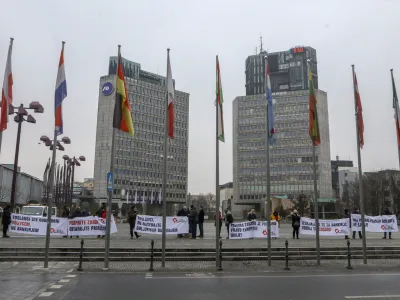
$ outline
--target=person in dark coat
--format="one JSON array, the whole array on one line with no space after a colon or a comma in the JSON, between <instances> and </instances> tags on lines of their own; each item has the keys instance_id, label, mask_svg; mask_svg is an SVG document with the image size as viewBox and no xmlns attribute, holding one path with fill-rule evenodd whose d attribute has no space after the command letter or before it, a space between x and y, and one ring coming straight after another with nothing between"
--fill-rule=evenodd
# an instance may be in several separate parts
<instances>
[{"instance_id":1,"label":"person in dark coat","mask_svg":"<svg viewBox=\"0 0 400 300\"><path fill-rule=\"evenodd\" d=\"M100 208L97 210L96 215L99 218L103 218L104 215L106 215L106 203L102 203ZM104 238L104 234L103 236L99 235L98 234L97 238ZM106 218L105 216L104 219Z\"/></svg>"},{"instance_id":2,"label":"person in dark coat","mask_svg":"<svg viewBox=\"0 0 400 300\"><path fill-rule=\"evenodd\" d=\"M9 204L8 204L4 207L2 216L3 234L3 238L9 238L9 236L7 234L9 226L11 223L11 208Z\"/></svg>"},{"instance_id":3,"label":"person in dark coat","mask_svg":"<svg viewBox=\"0 0 400 300\"><path fill-rule=\"evenodd\" d=\"M222 222L223 220L221 211L220 210L218 214L219 220L219 238L221 238L221 234ZM214 226L216 226L216 217L217 217L215 213L214 217L215 223L214 221Z\"/></svg>"},{"instance_id":4,"label":"person in dark coat","mask_svg":"<svg viewBox=\"0 0 400 300\"><path fill-rule=\"evenodd\" d=\"M253 209L252 208L248 214L248 221L254 221L258 218L257 217L255 213L255 210Z\"/></svg>"},{"instance_id":5,"label":"person in dark coat","mask_svg":"<svg viewBox=\"0 0 400 300\"><path fill-rule=\"evenodd\" d=\"M292 216L292 222L293 234L293 238L294 240L296 236L297 239L299 239L299 235L300 221L300 216L298 214L297 210L294 210Z\"/></svg>"},{"instance_id":6,"label":"person in dark coat","mask_svg":"<svg viewBox=\"0 0 400 300\"><path fill-rule=\"evenodd\" d=\"M186 207L187 206L184 206L178 211L177 216L185 217L189 217L189 213ZM182 238L183 236L182 234L178 234L178 238ZM189 233L191 232L190 223L189 224Z\"/></svg>"},{"instance_id":7,"label":"person in dark coat","mask_svg":"<svg viewBox=\"0 0 400 300\"><path fill-rule=\"evenodd\" d=\"M228 233L227 239L229 239L229 234L230 226L233 222L234 221L232 213L228 210L227 209L225 220L225 224L227 228L227 235Z\"/></svg>"},{"instance_id":8,"label":"person in dark coat","mask_svg":"<svg viewBox=\"0 0 400 300\"><path fill-rule=\"evenodd\" d=\"M81 217L82 215L82 213L80 207L76 207L75 211L69 216L70 219L77 218L77 217ZM79 236L76 236L76 238L79 238ZM72 238L72 235L69 237Z\"/></svg>"},{"instance_id":9,"label":"person in dark coat","mask_svg":"<svg viewBox=\"0 0 400 300\"><path fill-rule=\"evenodd\" d=\"M203 206L200 206L200 209L198 217L198 222L200 234L198 237L203 238L204 236L204 218L205 214L203 208Z\"/></svg>"},{"instance_id":10,"label":"person in dark coat","mask_svg":"<svg viewBox=\"0 0 400 300\"><path fill-rule=\"evenodd\" d=\"M191 205L189 217L189 223L191 230L192 239L196 239L197 226L198 220L198 215L199 215L194 205Z\"/></svg>"},{"instance_id":11,"label":"person in dark coat","mask_svg":"<svg viewBox=\"0 0 400 300\"><path fill-rule=\"evenodd\" d=\"M353 212L355 214L360 214L360 210L357 208L355 208ZM352 238L355 239L356 237L356 231L353 231ZM358 231L359 238L362 239L362 232L360 231Z\"/></svg>"},{"instance_id":12,"label":"person in dark coat","mask_svg":"<svg viewBox=\"0 0 400 300\"><path fill-rule=\"evenodd\" d=\"M135 231L134 230L136 222L136 220L138 212L137 208L134 206L132 206L130 211L128 213L128 218L127 220L130 226L130 231L131 239L133 239L133 233L135 234L136 238L139 238L141 236Z\"/></svg>"},{"instance_id":13,"label":"person in dark coat","mask_svg":"<svg viewBox=\"0 0 400 300\"><path fill-rule=\"evenodd\" d=\"M384 215L392 215L392 214L389 209L390 208L385 208L384 211ZM384 232L384 236L383 239L386 239L387 238L387 232ZM389 239L392 239L391 235L393 234L390 232L388 234L389 235Z\"/></svg>"},{"instance_id":14,"label":"person in dark coat","mask_svg":"<svg viewBox=\"0 0 400 300\"><path fill-rule=\"evenodd\" d=\"M351 230L351 215L348 209L345 209L344 212L344 216L345 218L349 218L350 222L350 232ZM347 236L346 234L345 239L349 239L348 234Z\"/></svg>"}]
</instances>

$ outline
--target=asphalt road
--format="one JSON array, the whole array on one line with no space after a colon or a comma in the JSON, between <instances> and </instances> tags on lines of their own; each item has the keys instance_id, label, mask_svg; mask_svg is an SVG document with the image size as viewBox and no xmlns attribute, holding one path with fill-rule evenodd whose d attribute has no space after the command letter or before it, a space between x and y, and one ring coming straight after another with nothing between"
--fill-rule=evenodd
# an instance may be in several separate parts
<instances>
[{"instance_id":1,"label":"asphalt road","mask_svg":"<svg viewBox=\"0 0 400 300\"><path fill-rule=\"evenodd\" d=\"M57 283L57 287L50 290L50 295L46 294L48 300L58 299L69 300L133 299L150 300L158 299L171 300L196 300L200 299L213 300L227 299L232 300L255 299L308 300L369 299L400 299L400 273L363 273L359 274L355 272L349 273L328 273L324 272L292 273L196 273L186 274L182 273L128 274L106 273L91 273L79 274L67 282ZM42 296L36 299L44 299Z\"/></svg>"}]
</instances>

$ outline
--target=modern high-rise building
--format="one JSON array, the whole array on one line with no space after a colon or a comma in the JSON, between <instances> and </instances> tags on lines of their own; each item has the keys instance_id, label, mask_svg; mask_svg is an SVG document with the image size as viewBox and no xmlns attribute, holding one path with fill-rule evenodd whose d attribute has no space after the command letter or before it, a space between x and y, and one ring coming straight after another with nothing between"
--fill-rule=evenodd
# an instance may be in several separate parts
<instances>
[{"instance_id":1,"label":"modern high-rise building","mask_svg":"<svg viewBox=\"0 0 400 300\"><path fill-rule=\"evenodd\" d=\"M155 74L142 70L140 64L123 59L123 64L127 91L129 98L135 132L134 137L117 129L115 132L114 182L113 201L118 203L125 202L128 192L131 200L136 198L145 213L154 214L161 212L160 200L167 199L168 211L172 211L172 203L186 203L188 175L188 154L189 94L184 92L175 90L175 134L173 140L168 139L167 193L165 197L161 194L163 174L164 124L166 93L166 77ZM112 127L114 104L115 75L117 68L117 57L111 57L109 64L109 74L100 78L95 153L94 180L94 197L103 202L107 197L107 190L106 173L110 170Z\"/></svg>"},{"instance_id":2,"label":"modern high-rise building","mask_svg":"<svg viewBox=\"0 0 400 300\"><path fill-rule=\"evenodd\" d=\"M265 93L265 86L264 82L265 70L264 56L268 56L268 64L270 71L271 88L273 92L304 90L308 89L308 75L307 77L308 66L307 61L310 60L310 67L313 74L314 87L318 90L318 80L317 59L316 50L311 47L299 46L284 51L268 53L263 51L259 54L249 56L246 60L245 64L246 84L246 95L255 95Z\"/></svg>"},{"instance_id":3,"label":"modern high-rise building","mask_svg":"<svg viewBox=\"0 0 400 300\"><path fill-rule=\"evenodd\" d=\"M300 51L297 46L297 50L282 52L277 52L278 62L276 66L272 64L271 79L273 86L273 95L275 126L275 140L270 149L271 196L284 197L292 199L301 192L311 195L313 194L313 170L312 145L308 131L308 106L309 96L306 65L308 57L314 66L310 70L316 70L316 55L315 50L309 47L302 47ZM257 60L261 55L249 56L246 62L246 66L252 62L256 64L256 77L261 79L254 80L253 69L246 67L246 75L249 79L246 83L247 96L236 97L233 102L233 172L234 202L238 204L253 204L258 211L263 211L266 194L266 173L267 169L266 158L266 100L264 82L264 72L265 68L261 62L257 64ZM323 91L316 90L319 123L321 139L321 144L316 148L317 164L318 198L332 198L330 147L327 93ZM302 68L298 80L290 80L291 68L290 61L299 61ZM280 69L285 76L288 87L285 91L279 91ZM288 69L279 66L284 63L288 63ZM302 86L295 89L295 82ZM250 91L250 86L258 88ZM280 56L284 56L281 63ZM272 69L276 73L274 78ZM268 54L270 60L272 54ZM302 53L297 56L297 52ZM312 74L315 79L316 74Z\"/></svg>"}]
</instances>

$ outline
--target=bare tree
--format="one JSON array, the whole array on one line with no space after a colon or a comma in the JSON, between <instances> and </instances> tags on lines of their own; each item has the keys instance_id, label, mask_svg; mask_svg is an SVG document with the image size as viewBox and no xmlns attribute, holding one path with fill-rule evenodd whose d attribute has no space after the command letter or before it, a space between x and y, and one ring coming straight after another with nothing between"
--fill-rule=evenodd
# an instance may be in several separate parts
<instances>
[{"instance_id":1,"label":"bare tree","mask_svg":"<svg viewBox=\"0 0 400 300\"><path fill-rule=\"evenodd\" d=\"M293 201L294 207L298 212L298 213L300 216L304 216L309 215L310 211L310 196L306 195L304 192L300 192Z\"/></svg>"}]
</instances>

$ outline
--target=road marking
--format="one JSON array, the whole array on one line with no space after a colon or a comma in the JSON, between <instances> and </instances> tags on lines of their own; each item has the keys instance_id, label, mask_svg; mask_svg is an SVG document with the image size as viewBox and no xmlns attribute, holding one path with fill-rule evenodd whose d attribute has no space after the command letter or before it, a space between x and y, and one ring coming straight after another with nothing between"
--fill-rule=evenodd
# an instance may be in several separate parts
<instances>
[{"instance_id":1,"label":"road marking","mask_svg":"<svg viewBox=\"0 0 400 300\"><path fill-rule=\"evenodd\" d=\"M38 296L41 297L48 297L52 295L54 293L52 292L46 292L42 293Z\"/></svg>"},{"instance_id":2,"label":"road marking","mask_svg":"<svg viewBox=\"0 0 400 300\"><path fill-rule=\"evenodd\" d=\"M146 279L151 279L153 275L152 273L146 273L145 278Z\"/></svg>"},{"instance_id":3,"label":"road marking","mask_svg":"<svg viewBox=\"0 0 400 300\"><path fill-rule=\"evenodd\" d=\"M13 267L14 267L20 263L18 262L13 262Z\"/></svg>"},{"instance_id":4,"label":"road marking","mask_svg":"<svg viewBox=\"0 0 400 300\"><path fill-rule=\"evenodd\" d=\"M368 274L363 273L361 274L330 274L322 275L324 274L301 275L247 275L249 276L243 275L225 275L212 277L208 276L193 276L189 277L185 276L175 276L153 277L150 279L217 279L221 278L230 279L265 278L272 278L270 279L279 278L313 278L320 277L318 278L325 277L343 277L376 276L400 276L400 273L396 273Z\"/></svg>"},{"instance_id":5,"label":"road marking","mask_svg":"<svg viewBox=\"0 0 400 300\"><path fill-rule=\"evenodd\" d=\"M49 287L52 289L59 289L63 286L61 285L53 285Z\"/></svg>"},{"instance_id":6,"label":"road marking","mask_svg":"<svg viewBox=\"0 0 400 300\"><path fill-rule=\"evenodd\" d=\"M73 278L77 276L75 275L68 275L65 277L69 278Z\"/></svg>"},{"instance_id":7,"label":"road marking","mask_svg":"<svg viewBox=\"0 0 400 300\"><path fill-rule=\"evenodd\" d=\"M69 279L62 279L58 282L61 283L67 283L71 280Z\"/></svg>"},{"instance_id":8,"label":"road marking","mask_svg":"<svg viewBox=\"0 0 400 300\"><path fill-rule=\"evenodd\" d=\"M345 296L345 299L364 299L369 298L367 299L382 298L400 298L400 295L370 295L368 296Z\"/></svg>"}]
</instances>

